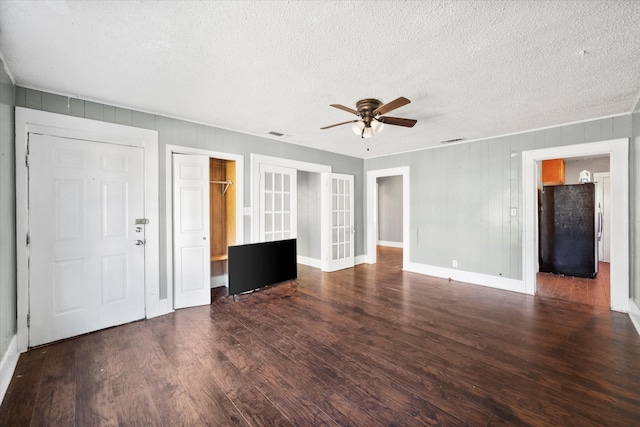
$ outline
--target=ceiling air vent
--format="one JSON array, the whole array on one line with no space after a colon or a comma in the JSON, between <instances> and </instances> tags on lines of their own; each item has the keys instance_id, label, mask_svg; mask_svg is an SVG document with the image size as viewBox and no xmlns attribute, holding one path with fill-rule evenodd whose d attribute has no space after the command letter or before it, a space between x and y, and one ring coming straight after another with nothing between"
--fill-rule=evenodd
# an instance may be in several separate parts
<instances>
[{"instance_id":1,"label":"ceiling air vent","mask_svg":"<svg viewBox=\"0 0 640 427\"><path fill-rule=\"evenodd\" d=\"M280 137L285 136L285 134L278 132L274 131L270 131L266 133L269 135L276 136L276 137Z\"/></svg>"},{"instance_id":2,"label":"ceiling air vent","mask_svg":"<svg viewBox=\"0 0 640 427\"><path fill-rule=\"evenodd\" d=\"M451 143L460 142L466 139L463 137L458 137L460 138L456 138L447 140L440 141L439 143L443 144L447 144Z\"/></svg>"}]
</instances>

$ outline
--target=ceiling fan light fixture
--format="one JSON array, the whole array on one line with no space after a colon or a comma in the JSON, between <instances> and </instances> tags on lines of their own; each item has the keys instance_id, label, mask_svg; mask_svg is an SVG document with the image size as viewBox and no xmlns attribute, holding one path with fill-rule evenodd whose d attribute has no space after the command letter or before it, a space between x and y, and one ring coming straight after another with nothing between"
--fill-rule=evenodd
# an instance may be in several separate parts
<instances>
[{"instance_id":1,"label":"ceiling fan light fixture","mask_svg":"<svg viewBox=\"0 0 640 427\"><path fill-rule=\"evenodd\" d=\"M371 124L371 128L372 128L374 134L378 134L379 133L383 130L384 126L384 124L383 123L376 120L372 120Z\"/></svg>"},{"instance_id":2,"label":"ceiling fan light fixture","mask_svg":"<svg viewBox=\"0 0 640 427\"><path fill-rule=\"evenodd\" d=\"M365 127L365 125L363 121L357 121L352 125L352 129L355 134L359 136L361 136L363 131Z\"/></svg>"},{"instance_id":3,"label":"ceiling fan light fixture","mask_svg":"<svg viewBox=\"0 0 640 427\"><path fill-rule=\"evenodd\" d=\"M370 125L369 127L365 127L363 132L362 134L362 138L370 138L374 136L374 131L372 127Z\"/></svg>"}]
</instances>

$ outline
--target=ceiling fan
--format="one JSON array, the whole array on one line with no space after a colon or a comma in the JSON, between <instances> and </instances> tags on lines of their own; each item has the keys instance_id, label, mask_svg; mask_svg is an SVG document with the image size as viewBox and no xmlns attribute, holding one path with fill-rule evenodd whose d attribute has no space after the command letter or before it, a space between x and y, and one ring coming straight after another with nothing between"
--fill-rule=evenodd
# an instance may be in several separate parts
<instances>
[{"instance_id":1,"label":"ceiling fan","mask_svg":"<svg viewBox=\"0 0 640 427\"><path fill-rule=\"evenodd\" d=\"M330 106L352 113L360 117L359 119L343 122L323 127L321 129L326 129L350 123L353 123L352 128L354 132L364 138L369 138L380 132L385 124L407 127L413 127L418 120L383 116L383 115L391 111L410 103L410 100L404 97L400 97L390 102L385 104L376 99L370 98L359 100L356 104L356 110L350 108L339 104L330 104Z\"/></svg>"}]
</instances>

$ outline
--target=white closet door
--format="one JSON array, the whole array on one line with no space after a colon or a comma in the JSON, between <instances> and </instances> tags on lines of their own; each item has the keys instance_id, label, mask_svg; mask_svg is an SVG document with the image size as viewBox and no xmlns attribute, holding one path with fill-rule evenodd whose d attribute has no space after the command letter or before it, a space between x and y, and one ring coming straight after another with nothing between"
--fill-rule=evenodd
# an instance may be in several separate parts
<instances>
[{"instance_id":1,"label":"white closet door","mask_svg":"<svg viewBox=\"0 0 640 427\"><path fill-rule=\"evenodd\" d=\"M210 271L210 264L209 179L209 158L205 156L173 154L173 198L174 292L174 308L180 308L210 304L211 300Z\"/></svg>"},{"instance_id":2,"label":"white closet door","mask_svg":"<svg viewBox=\"0 0 640 427\"><path fill-rule=\"evenodd\" d=\"M328 259L329 261L326 271L334 271L354 266L354 235L355 231L354 226L354 179L352 175L336 174L329 174L330 190L330 222L331 228Z\"/></svg>"},{"instance_id":3,"label":"white closet door","mask_svg":"<svg viewBox=\"0 0 640 427\"><path fill-rule=\"evenodd\" d=\"M260 170L260 242L290 239L297 237L297 171L293 169L269 165L261 165Z\"/></svg>"},{"instance_id":4,"label":"white closet door","mask_svg":"<svg viewBox=\"0 0 640 427\"><path fill-rule=\"evenodd\" d=\"M33 134L29 134L29 206L30 262L29 279L30 316L29 345L34 346L141 319L145 317L144 284L144 225L136 225L135 220L144 218L143 148Z\"/></svg>"}]
</instances>

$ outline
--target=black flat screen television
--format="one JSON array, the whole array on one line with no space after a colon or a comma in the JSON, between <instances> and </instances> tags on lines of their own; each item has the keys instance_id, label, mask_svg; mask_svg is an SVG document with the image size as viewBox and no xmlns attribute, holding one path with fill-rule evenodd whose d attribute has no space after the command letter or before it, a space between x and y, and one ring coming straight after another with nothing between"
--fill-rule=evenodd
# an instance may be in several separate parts
<instances>
[{"instance_id":1,"label":"black flat screen television","mask_svg":"<svg viewBox=\"0 0 640 427\"><path fill-rule=\"evenodd\" d=\"M234 295L297 278L297 254L296 239L285 240L232 246L228 247L228 261L229 295Z\"/></svg>"}]
</instances>

